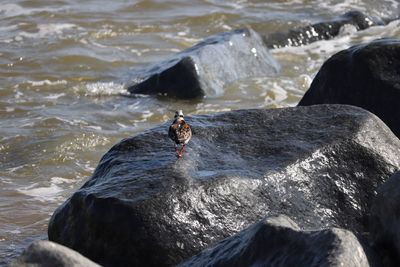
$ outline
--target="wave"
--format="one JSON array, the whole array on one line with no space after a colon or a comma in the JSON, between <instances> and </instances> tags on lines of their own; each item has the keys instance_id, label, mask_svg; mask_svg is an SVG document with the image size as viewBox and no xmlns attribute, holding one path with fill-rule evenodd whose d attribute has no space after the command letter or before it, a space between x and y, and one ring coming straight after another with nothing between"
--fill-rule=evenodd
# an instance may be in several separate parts
<instances>
[{"instance_id":1,"label":"wave","mask_svg":"<svg viewBox=\"0 0 400 267\"><path fill-rule=\"evenodd\" d=\"M120 83L110 82L97 82L93 83L88 83L83 85L79 85L74 87L75 92L80 93L78 94L83 94L86 96L102 96L123 95L127 95L129 94L124 85L125 84Z\"/></svg>"},{"instance_id":2,"label":"wave","mask_svg":"<svg viewBox=\"0 0 400 267\"><path fill-rule=\"evenodd\" d=\"M62 192L65 192L66 185L70 184L74 184L78 181L59 177L51 177L49 186L42 186L38 183L34 183L28 186L17 189L17 192L28 196L35 200L42 202L48 202L63 201L65 196L62 196Z\"/></svg>"},{"instance_id":3,"label":"wave","mask_svg":"<svg viewBox=\"0 0 400 267\"><path fill-rule=\"evenodd\" d=\"M44 8L26 8L16 4L10 3L6 4L4 4L0 5L0 17L3 18L7 18L26 15L30 15L41 12L58 12L63 10L63 8L52 8L48 7Z\"/></svg>"}]
</instances>

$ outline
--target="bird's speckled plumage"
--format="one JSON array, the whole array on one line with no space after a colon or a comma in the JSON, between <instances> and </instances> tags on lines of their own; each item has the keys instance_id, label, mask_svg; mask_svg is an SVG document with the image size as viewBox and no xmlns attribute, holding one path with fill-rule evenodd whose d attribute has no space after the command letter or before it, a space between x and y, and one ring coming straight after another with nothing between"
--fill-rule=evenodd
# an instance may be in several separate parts
<instances>
[{"instance_id":1,"label":"bird's speckled plumage","mask_svg":"<svg viewBox=\"0 0 400 267\"><path fill-rule=\"evenodd\" d=\"M180 144L182 146L181 148L176 150L176 154L178 158L182 157L184 146L188 143L192 136L192 132L190 126L185 121L183 116L183 112L180 110L175 113L174 122L170 125L168 134L171 140L175 141L175 145L177 148Z\"/></svg>"}]
</instances>

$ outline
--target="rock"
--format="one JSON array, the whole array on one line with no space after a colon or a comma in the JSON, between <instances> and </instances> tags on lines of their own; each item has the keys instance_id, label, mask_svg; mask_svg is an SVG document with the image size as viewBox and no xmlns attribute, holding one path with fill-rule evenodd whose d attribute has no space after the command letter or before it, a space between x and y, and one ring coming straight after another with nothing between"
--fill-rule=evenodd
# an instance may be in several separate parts
<instances>
[{"instance_id":1,"label":"rock","mask_svg":"<svg viewBox=\"0 0 400 267\"><path fill-rule=\"evenodd\" d=\"M347 230L336 228L322 230L306 231L301 231L294 221L286 216L281 215L277 217L271 217L253 225L237 234L218 243L212 247L207 249L189 260L179 265L180 267L189 266L209 266L220 267L225 266L229 267L254 266L307 266L311 267L330 266L350 266L354 267L359 266L370 266L368 259L361 244L353 233Z\"/></svg>"},{"instance_id":2,"label":"rock","mask_svg":"<svg viewBox=\"0 0 400 267\"><path fill-rule=\"evenodd\" d=\"M61 245L57 244L53 242L41 240L33 243L24 251L20 257L10 264L10 267L99 267L101 266L91 261L80 254L79 253Z\"/></svg>"},{"instance_id":3,"label":"rock","mask_svg":"<svg viewBox=\"0 0 400 267\"><path fill-rule=\"evenodd\" d=\"M400 171L391 176L381 187L379 187L377 195L373 203L371 210L370 231L370 235L375 248L381 253L385 263L385 266L400 266Z\"/></svg>"},{"instance_id":4,"label":"rock","mask_svg":"<svg viewBox=\"0 0 400 267\"><path fill-rule=\"evenodd\" d=\"M55 211L49 224L49 239L77 250L89 258L106 266L171 266L191 257L210 245L234 234L267 216L287 214L303 229L316 229L334 226L350 230L355 233L366 232L371 200L378 185L400 167L400 141L375 115L357 107L337 105L318 105L318 106L263 110L242 110L205 116L185 117L194 133L182 160L176 160L173 143L167 137L169 122L137 136L123 140L104 155L92 176L71 198Z\"/></svg>"},{"instance_id":5,"label":"rock","mask_svg":"<svg viewBox=\"0 0 400 267\"><path fill-rule=\"evenodd\" d=\"M275 75L279 69L279 65L273 58L268 51L259 35L255 32L249 29L240 29L212 36L194 46L174 55L170 58L157 64L142 70L139 70L134 74L136 83L128 86L128 91L133 94L165 94L169 96L180 98L196 98L206 96L214 96L222 94L224 85L246 78L253 77L262 77Z\"/></svg>"},{"instance_id":6,"label":"rock","mask_svg":"<svg viewBox=\"0 0 400 267\"><path fill-rule=\"evenodd\" d=\"M358 11L350 11L341 16L335 18L331 20L321 22L297 29L291 30L287 33L274 33L263 38L268 48L277 48L289 46L297 46L306 45L315 41L332 39L340 34L346 26L353 26L354 30L358 31L366 29L372 26L384 25L393 20L389 19L385 19L385 20L368 16Z\"/></svg>"},{"instance_id":7,"label":"rock","mask_svg":"<svg viewBox=\"0 0 400 267\"><path fill-rule=\"evenodd\" d=\"M300 106L312 105L325 103L338 104L347 104L361 107L368 110L376 115L385 122L394 133L399 137L400 135L400 105L398 105L398 99L400 99L400 40L380 39L367 44L357 45L334 55L324 63L320 70L313 81L309 89L298 104Z\"/></svg>"}]
</instances>

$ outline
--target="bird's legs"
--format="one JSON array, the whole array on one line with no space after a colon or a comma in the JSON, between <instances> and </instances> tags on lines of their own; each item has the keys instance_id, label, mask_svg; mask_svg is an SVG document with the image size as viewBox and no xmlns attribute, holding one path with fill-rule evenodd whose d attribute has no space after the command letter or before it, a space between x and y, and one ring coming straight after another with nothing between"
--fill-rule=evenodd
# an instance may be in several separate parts
<instances>
[{"instance_id":1,"label":"bird's legs","mask_svg":"<svg viewBox=\"0 0 400 267\"><path fill-rule=\"evenodd\" d=\"M185 147L185 144L183 144L179 149L177 145L176 150L176 157L179 158L177 159L182 158Z\"/></svg>"},{"instance_id":2,"label":"bird's legs","mask_svg":"<svg viewBox=\"0 0 400 267\"><path fill-rule=\"evenodd\" d=\"M175 145L175 153L177 158L179 159L180 158L179 149L178 145L176 143Z\"/></svg>"},{"instance_id":3,"label":"bird's legs","mask_svg":"<svg viewBox=\"0 0 400 267\"><path fill-rule=\"evenodd\" d=\"M182 157L185 147L185 144L183 144L180 150L180 153Z\"/></svg>"}]
</instances>

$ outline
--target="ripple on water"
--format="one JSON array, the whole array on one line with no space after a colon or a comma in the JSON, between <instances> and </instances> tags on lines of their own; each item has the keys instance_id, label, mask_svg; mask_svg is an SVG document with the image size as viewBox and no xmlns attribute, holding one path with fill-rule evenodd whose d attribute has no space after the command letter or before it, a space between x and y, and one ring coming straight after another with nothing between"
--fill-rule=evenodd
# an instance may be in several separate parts
<instances>
[{"instance_id":1,"label":"ripple on water","mask_svg":"<svg viewBox=\"0 0 400 267\"><path fill-rule=\"evenodd\" d=\"M65 197L61 192L65 192L65 189L73 187L73 184L77 182L76 180L59 177L52 177L46 186L40 183L34 183L28 186L21 187L17 189L17 192L27 196L32 200L43 202L59 202L63 201Z\"/></svg>"},{"instance_id":2,"label":"ripple on water","mask_svg":"<svg viewBox=\"0 0 400 267\"><path fill-rule=\"evenodd\" d=\"M26 15L33 15L42 12L58 12L64 10L63 8L42 7L38 8L31 8L23 7L20 5L12 3L8 3L0 5L0 14L3 18L7 18Z\"/></svg>"}]
</instances>

